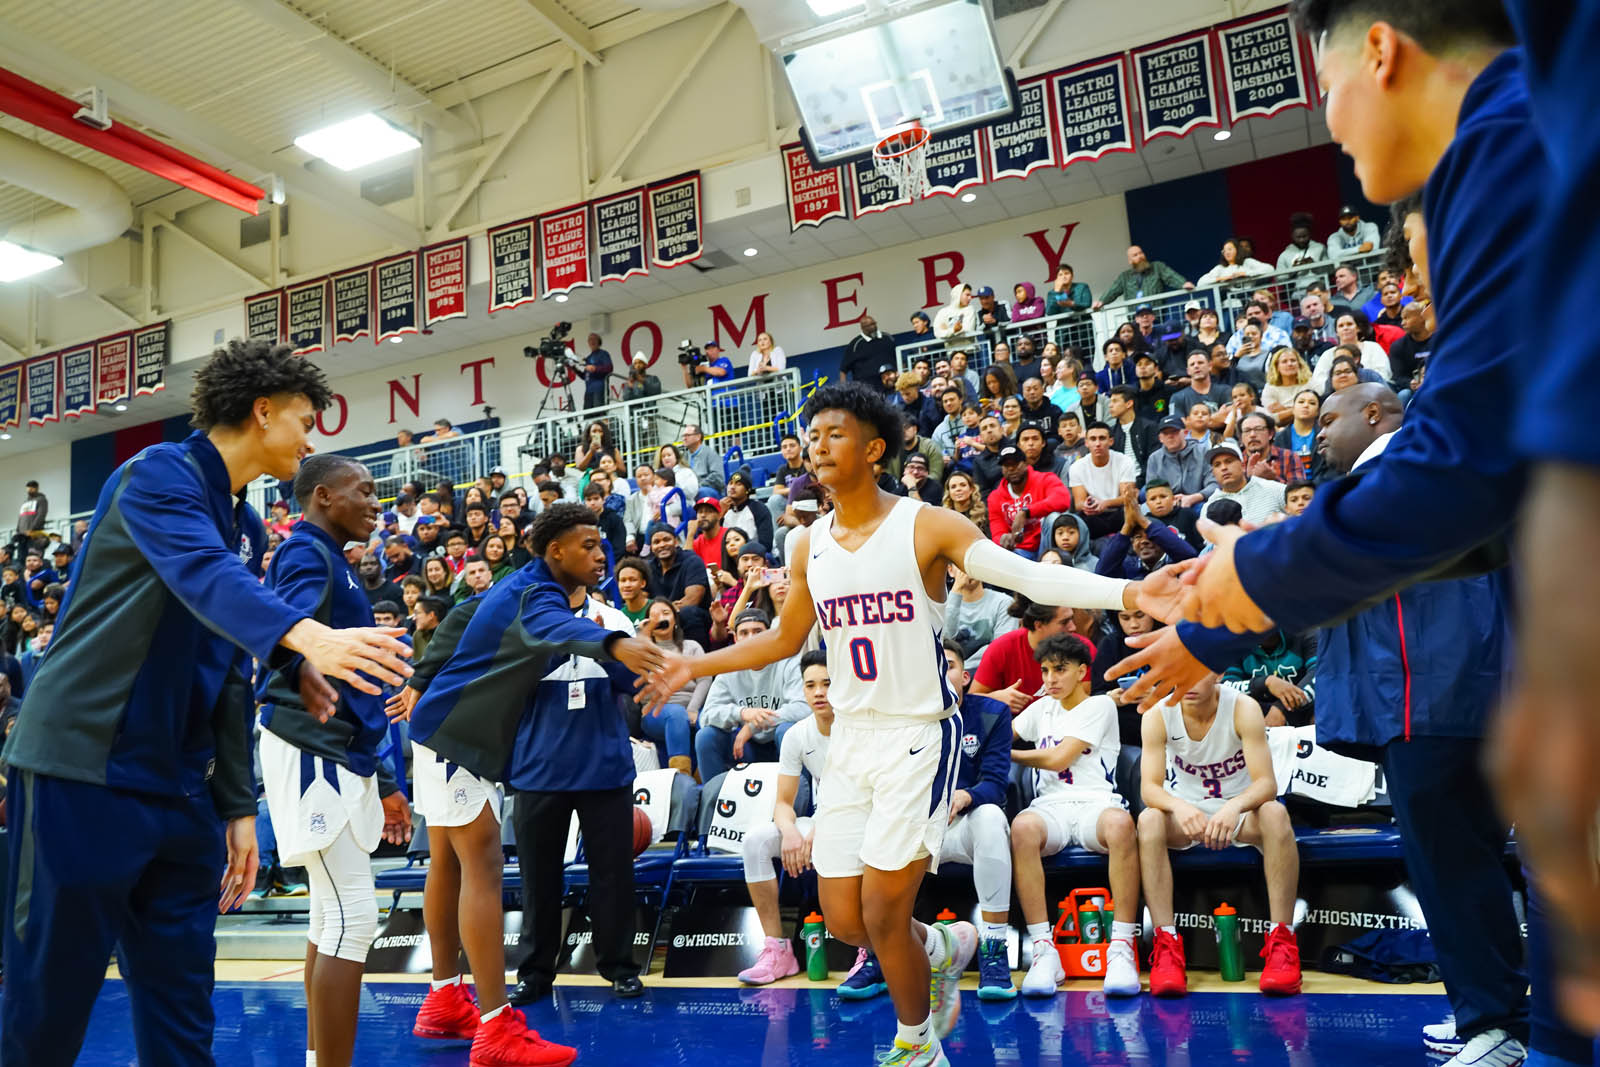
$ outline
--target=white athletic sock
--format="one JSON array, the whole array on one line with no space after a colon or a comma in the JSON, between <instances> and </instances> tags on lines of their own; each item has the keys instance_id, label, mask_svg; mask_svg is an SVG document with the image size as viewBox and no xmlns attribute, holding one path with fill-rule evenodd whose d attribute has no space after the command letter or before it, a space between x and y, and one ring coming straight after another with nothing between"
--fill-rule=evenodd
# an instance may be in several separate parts
<instances>
[{"instance_id":1,"label":"white athletic sock","mask_svg":"<svg viewBox=\"0 0 1600 1067\"><path fill-rule=\"evenodd\" d=\"M1140 924L1136 923L1113 921L1112 940L1125 940L1136 943L1140 933Z\"/></svg>"},{"instance_id":2,"label":"white athletic sock","mask_svg":"<svg viewBox=\"0 0 1600 1067\"><path fill-rule=\"evenodd\" d=\"M913 1047L920 1047L928 1045L933 1039L931 1016L926 1018L919 1024L909 1025L902 1022L897 1023L897 1040Z\"/></svg>"},{"instance_id":3,"label":"white athletic sock","mask_svg":"<svg viewBox=\"0 0 1600 1067\"><path fill-rule=\"evenodd\" d=\"M1176 925L1166 925L1159 928L1161 932L1163 932L1175 937L1179 935L1175 926Z\"/></svg>"},{"instance_id":4,"label":"white athletic sock","mask_svg":"<svg viewBox=\"0 0 1600 1067\"><path fill-rule=\"evenodd\" d=\"M486 1024L508 1008L510 1004L502 1004L501 1006L487 1013L481 1015L480 1020L481 1024Z\"/></svg>"},{"instance_id":5,"label":"white athletic sock","mask_svg":"<svg viewBox=\"0 0 1600 1067\"><path fill-rule=\"evenodd\" d=\"M1039 942L1053 943L1053 933L1051 925L1047 922L1028 923L1027 931L1032 941Z\"/></svg>"},{"instance_id":6,"label":"white athletic sock","mask_svg":"<svg viewBox=\"0 0 1600 1067\"><path fill-rule=\"evenodd\" d=\"M926 928L925 948L930 962L930 966L936 969L944 963L946 956L944 938L934 924L929 924Z\"/></svg>"},{"instance_id":7,"label":"white athletic sock","mask_svg":"<svg viewBox=\"0 0 1600 1067\"><path fill-rule=\"evenodd\" d=\"M431 989L435 991L453 985L459 985L461 981L461 975L457 975L443 980L435 980L431 982Z\"/></svg>"},{"instance_id":8,"label":"white athletic sock","mask_svg":"<svg viewBox=\"0 0 1600 1067\"><path fill-rule=\"evenodd\" d=\"M317 1067L317 1054L315 1050L308 1049L305 1054L306 1056L306 1067Z\"/></svg>"},{"instance_id":9,"label":"white athletic sock","mask_svg":"<svg viewBox=\"0 0 1600 1067\"><path fill-rule=\"evenodd\" d=\"M1009 928L1006 923L993 923L986 921L982 921L981 936L983 940L1004 940Z\"/></svg>"}]
</instances>

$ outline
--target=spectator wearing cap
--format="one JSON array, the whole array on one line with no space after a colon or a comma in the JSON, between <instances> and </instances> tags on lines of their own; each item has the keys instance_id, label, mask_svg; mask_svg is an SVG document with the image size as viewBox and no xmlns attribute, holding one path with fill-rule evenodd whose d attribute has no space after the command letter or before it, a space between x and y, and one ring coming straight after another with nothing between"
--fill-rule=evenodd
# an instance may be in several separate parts
<instances>
[{"instance_id":1,"label":"spectator wearing cap","mask_svg":"<svg viewBox=\"0 0 1600 1067\"><path fill-rule=\"evenodd\" d=\"M1382 239L1377 224L1363 220L1358 209L1350 204L1340 208L1339 219L1339 228L1329 235L1326 244L1328 257L1336 263L1357 256L1369 253L1377 249Z\"/></svg>"},{"instance_id":2,"label":"spectator wearing cap","mask_svg":"<svg viewBox=\"0 0 1600 1067\"><path fill-rule=\"evenodd\" d=\"M1075 280L1075 272L1070 264L1062 263L1057 268L1051 287L1045 294L1045 312L1047 316L1068 315L1075 319L1086 317L1094 300L1088 284Z\"/></svg>"},{"instance_id":3,"label":"spectator wearing cap","mask_svg":"<svg viewBox=\"0 0 1600 1067\"><path fill-rule=\"evenodd\" d=\"M650 565L653 584L658 593L673 602L686 633L706 647L710 644L709 579L705 563L696 553L683 551L673 528L657 521L647 529L647 546L650 552Z\"/></svg>"},{"instance_id":4,"label":"spectator wearing cap","mask_svg":"<svg viewBox=\"0 0 1600 1067\"><path fill-rule=\"evenodd\" d=\"M796 540L788 534L795 528L805 528L811 526L822 513L822 489L814 483L802 493L794 494L785 515L786 519L791 519L793 524L777 529L777 540L785 565L791 561Z\"/></svg>"},{"instance_id":5,"label":"spectator wearing cap","mask_svg":"<svg viewBox=\"0 0 1600 1067\"><path fill-rule=\"evenodd\" d=\"M1070 466L1068 481L1074 506L1087 522L1092 537L1101 537L1116 531L1122 526L1121 502L1129 488L1136 489L1137 473L1132 458L1111 448L1112 432L1106 422L1096 421L1088 425L1086 435L1089 452Z\"/></svg>"},{"instance_id":6,"label":"spectator wearing cap","mask_svg":"<svg viewBox=\"0 0 1600 1067\"><path fill-rule=\"evenodd\" d=\"M489 470L487 477L488 485L488 495L491 500L501 498L507 491L509 473L504 466L496 465Z\"/></svg>"},{"instance_id":7,"label":"spectator wearing cap","mask_svg":"<svg viewBox=\"0 0 1600 1067\"><path fill-rule=\"evenodd\" d=\"M417 553L424 561L429 557L443 554L444 544L441 534L445 527L436 514L432 516L418 516L413 532L413 536L417 543Z\"/></svg>"},{"instance_id":8,"label":"spectator wearing cap","mask_svg":"<svg viewBox=\"0 0 1600 1067\"><path fill-rule=\"evenodd\" d=\"M1184 421L1171 413L1154 428L1160 448L1152 452L1144 473L1147 486L1151 482L1165 482L1171 490L1179 507L1195 507L1216 492L1216 481L1211 475L1211 465L1204 459L1209 446L1201 445L1184 430Z\"/></svg>"},{"instance_id":9,"label":"spectator wearing cap","mask_svg":"<svg viewBox=\"0 0 1600 1067\"><path fill-rule=\"evenodd\" d=\"M930 476L928 461L924 455L919 452L910 454L905 458L900 478L901 494L936 506L942 503L943 495L943 488L941 483Z\"/></svg>"},{"instance_id":10,"label":"spectator wearing cap","mask_svg":"<svg viewBox=\"0 0 1600 1067\"><path fill-rule=\"evenodd\" d=\"M52 562L57 582L64 583L68 581L72 564L76 554L71 545L66 542L58 542L52 550Z\"/></svg>"},{"instance_id":11,"label":"spectator wearing cap","mask_svg":"<svg viewBox=\"0 0 1600 1067\"><path fill-rule=\"evenodd\" d=\"M293 525L289 522L290 510L287 501L277 500L271 504L269 517L264 525L269 533L276 534L281 538L288 537Z\"/></svg>"},{"instance_id":12,"label":"spectator wearing cap","mask_svg":"<svg viewBox=\"0 0 1600 1067\"><path fill-rule=\"evenodd\" d=\"M781 659L759 669L730 672L715 676L698 717L699 730L694 744L700 775L706 781L730 769L736 761L777 761L783 735L792 724L806 717L810 710L804 699L797 657ZM770 620L763 610L751 608L740 612L732 622L735 644L767 632Z\"/></svg>"},{"instance_id":13,"label":"spectator wearing cap","mask_svg":"<svg viewBox=\"0 0 1600 1067\"><path fill-rule=\"evenodd\" d=\"M599 480L591 480L583 491L583 503L595 517L597 526L611 547L613 559L618 559L626 554L627 538L627 529L621 514L605 506L607 494L606 486Z\"/></svg>"},{"instance_id":14,"label":"spectator wearing cap","mask_svg":"<svg viewBox=\"0 0 1600 1067\"><path fill-rule=\"evenodd\" d=\"M1160 352L1165 348L1164 328L1158 321L1154 308L1148 304L1142 304L1136 309L1133 318L1132 344L1119 328L1119 337L1123 337L1125 350L1133 354L1142 349Z\"/></svg>"},{"instance_id":15,"label":"spectator wearing cap","mask_svg":"<svg viewBox=\"0 0 1600 1067\"><path fill-rule=\"evenodd\" d=\"M1215 411L1230 401L1231 395L1229 387L1213 381L1210 372L1210 358L1208 352L1196 350L1189 353L1186 360L1186 368L1189 384L1178 391L1171 399L1172 408L1178 412L1188 412L1197 402L1205 402Z\"/></svg>"},{"instance_id":16,"label":"spectator wearing cap","mask_svg":"<svg viewBox=\"0 0 1600 1067\"><path fill-rule=\"evenodd\" d=\"M1140 245L1131 245L1127 251L1128 268L1122 272L1091 306L1096 311L1105 304L1124 300L1139 299L1181 289L1192 290L1194 285L1162 261L1149 261Z\"/></svg>"},{"instance_id":17,"label":"spectator wearing cap","mask_svg":"<svg viewBox=\"0 0 1600 1067\"><path fill-rule=\"evenodd\" d=\"M1331 347L1331 343L1319 336L1310 320L1302 316L1295 318L1291 332L1291 346L1294 352L1309 365L1315 363L1324 350Z\"/></svg>"},{"instance_id":18,"label":"spectator wearing cap","mask_svg":"<svg viewBox=\"0 0 1600 1067\"><path fill-rule=\"evenodd\" d=\"M1206 459L1218 490L1210 496L1203 513L1212 518L1211 509L1218 501L1231 500L1240 507L1243 523L1255 528L1284 510L1285 484L1250 476L1244 465L1244 459L1238 446L1231 442L1224 442L1207 451Z\"/></svg>"},{"instance_id":19,"label":"spectator wearing cap","mask_svg":"<svg viewBox=\"0 0 1600 1067\"><path fill-rule=\"evenodd\" d=\"M404 535L396 534L387 538L384 543L384 556L386 563L384 574L388 581L398 583L408 576L420 573L421 561L412 548L411 539Z\"/></svg>"},{"instance_id":20,"label":"spectator wearing cap","mask_svg":"<svg viewBox=\"0 0 1600 1067\"><path fill-rule=\"evenodd\" d=\"M1175 390L1164 382L1160 364L1154 353L1141 352L1134 362L1137 412L1140 416L1155 421L1163 418L1170 412L1170 401Z\"/></svg>"},{"instance_id":21,"label":"spectator wearing cap","mask_svg":"<svg viewBox=\"0 0 1600 1067\"><path fill-rule=\"evenodd\" d=\"M738 470L728 477L722 520L725 527L741 529L749 540L770 546L774 540L774 530L773 517L769 508L754 496L755 487L751 475L744 470Z\"/></svg>"},{"instance_id":22,"label":"spectator wearing cap","mask_svg":"<svg viewBox=\"0 0 1600 1067\"><path fill-rule=\"evenodd\" d=\"M636 400L661 394L663 387L659 377L648 373L649 364L642 352L636 352L631 363L629 376L622 390L622 401Z\"/></svg>"},{"instance_id":23,"label":"spectator wearing cap","mask_svg":"<svg viewBox=\"0 0 1600 1067\"><path fill-rule=\"evenodd\" d=\"M892 402L897 398L897 384L901 374L890 364L884 364L879 366L878 387L884 397Z\"/></svg>"},{"instance_id":24,"label":"spectator wearing cap","mask_svg":"<svg viewBox=\"0 0 1600 1067\"><path fill-rule=\"evenodd\" d=\"M1071 508L1073 497L1057 475L1032 469L1023 451L1015 445L1008 445L1000 450L998 460L1002 476L1001 482L987 497L990 537L1003 547L1027 558L1036 559L1040 544L1042 520L1052 514Z\"/></svg>"},{"instance_id":25,"label":"spectator wearing cap","mask_svg":"<svg viewBox=\"0 0 1600 1067\"><path fill-rule=\"evenodd\" d=\"M845 344L840 370L848 380L874 385L878 367L895 361L895 338L881 331L874 316L865 310L857 323L859 331ZM919 323L913 316L913 324Z\"/></svg>"},{"instance_id":26,"label":"spectator wearing cap","mask_svg":"<svg viewBox=\"0 0 1600 1067\"><path fill-rule=\"evenodd\" d=\"M997 300L992 287L985 285L978 288L975 293L977 308L977 329L993 338L1001 337L1001 328L1011 320L1005 303Z\"/></svg>"},{"instance_id":27,"label":"spectator wearing cap","mask_svg":"<svg viewBox=\"0 0 1600 1067\"><path fill-rule=\"evenodd\" d=\"M694 504L695 522L692 529L691 544L692 551L708 568L720 566L722 561L722 543L723 531L722 520L723 502L711 489L703 489L696 498Z\"/></svg>"},{"instance_id":28,"label":"spectator wearing cap","mask_svg":"<svg viewBox=\"0 0 1600 1067\"><path fill-rule=\"evenodd\" d=\"M719 342L709 341L703 345L703 359L696 364L682 366L686 387L693 387L714 382L725 382L733 378L736 373L731 359L725 355ZM716 396L718 390L713 390L711 395Z\"/></svg>"}]
</instances>

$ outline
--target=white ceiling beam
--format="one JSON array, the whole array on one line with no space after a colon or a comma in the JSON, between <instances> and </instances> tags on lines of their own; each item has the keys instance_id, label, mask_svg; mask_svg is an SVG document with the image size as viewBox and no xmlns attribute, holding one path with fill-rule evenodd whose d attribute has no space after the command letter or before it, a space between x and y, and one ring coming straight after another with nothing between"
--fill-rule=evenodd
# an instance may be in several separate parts
<instances>
[{"instance_id":1,"label":"white ceiling beam","mask_svg":"<svg viewBox=\"0 0 1600 1067\"><path fill-rule=\"evenodd\" d=\"M90 292L88 295L96 302L119 318L127 325L138 326L143 324L139 318L128 312L99 293Z\"/></svg>"},{"instance_id":2,"label":"white ceiling beam","mask_svg":"<svg viewBox=\"0 0 1600 1067\"><path fill-rule=\"evenodd\" d=\"M272 173L281 176L289 192L319 202L347 218L384 233L396 246L413 247L420 243L421 233L406 220L383 209L326 178L242 140L230 132L191 113L115 79L7 21L0 18L0 64L46 85L69 89L93 84L108 93L112 112L122 120L132 120L161 133L202 156L215 166L235 168L260 181Z\"/></svg>"},{"instance_id":3,"label":"white ceiling beam","mask_svg":"<svg viewBox=\"0 0 1600 1067\"><path fill-rule=\"evenodd\" d=\"M147 211L147 216L155 224L165 229L186 244L220 263L252 285L262 289L272 288L271 283L265 278L256 274L202 239L186 230L172 218L159 212Z\"/></svg>"},{"instance_id":4,"label":"white ceiling beam","mask_svg":"<svg viewBox=\"0 0 1600 1067\"><path fill-rule=\"evenodd\" d=\"M602 63L592 32L552 0L523 0L531 13L589 65L598 66Z\"/></svg>"},{"instance_id":5,"label":"white ceiling beam","mask_svg":"<svg viewBox=\"0 0 1600 1067\"><path fill-rule=\"evenodd\" d=\"M300 46L314 53L370 91L392 99L394 106L414 112L443 132L464 140L476 137L471 125L435 102L432 98L392 70L388 69L322 25L308 18L281 0L233 0L234 4L285 35L296 39Z\"/></svg>"},{"instance_id":6,"label":"white ceiling beam","mask_svg":"<svg viewBox=\"0 0 1600 1067\"><path fill-rule=\"evenodd\" d=\"M1051 0L1040 12L1029 28L1018 41L1007 58L1007 66L1016 69L1021 69L1024 65L1022 61L1044 30L1052 21L1064 5L1064 0Z\"/></svg>"}]
</instances>

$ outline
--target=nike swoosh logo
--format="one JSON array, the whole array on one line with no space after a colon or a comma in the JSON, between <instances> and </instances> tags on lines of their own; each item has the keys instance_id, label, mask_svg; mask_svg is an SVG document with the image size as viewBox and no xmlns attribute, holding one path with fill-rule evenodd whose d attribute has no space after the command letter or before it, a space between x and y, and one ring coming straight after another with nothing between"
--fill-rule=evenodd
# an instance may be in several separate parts
<instances>
[{"instance_id":1,"label":"nike swoosh logo","mask_svg":"<svg viewBox=\"0 0 1600 1067\"><path fill-rule=\"evenodd\" d=\"M808 756L814 754L816 750L805 750L803 754L804 756Z\"/></svg>"},{"instance_id":2,"label":"nike swoosh logo","mask_svg":"<svg viewBox=\"0 0 1600 1067\"><path fill-rule=\"evenodd\" d=\"M1185 735L1178 735L1180 736L1169 737L1168 740L1173 741L1178 741L1186 739Z\"/></svg>"},{"instance_id":3,"label":"nike swoosh logo","mask_svg":"<svg viewBox=\"0 0 1600 1067\"><path fill-rule=\"evenodd\" d=\"M912 757L918 754L922 751L929 747L926 743L925 745L919 748L911 749L909 753Z\"/></svg>"}]
</instances>

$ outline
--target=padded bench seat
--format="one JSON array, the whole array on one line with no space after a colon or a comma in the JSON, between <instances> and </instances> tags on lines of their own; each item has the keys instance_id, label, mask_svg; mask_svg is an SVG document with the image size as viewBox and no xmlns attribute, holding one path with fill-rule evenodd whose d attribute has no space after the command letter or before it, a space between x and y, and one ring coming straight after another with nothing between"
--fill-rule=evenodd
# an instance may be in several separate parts
<instances>
[{"instance_id":1,"label":"padded bench seat","mask_svg":"<svg viewBox=\"0 0 1600 1067\"><path fill-rule=\"evenodd\" d=\"M1356 862L1403 862L1400 833L1392 826L1377 824L1321 828L1296 828L1296 835L1302 866ZM1172 855L1174 871L1207 870L1238 867L1254 867L1260 865L1260 854L1253 848L1233 848L1213 850L1198 846ZM1104 855L1074 846L1046 859L1044 865L1045 871L1091 869L1102 870L1106 861Z\"/></svg>"}]
</instances>

